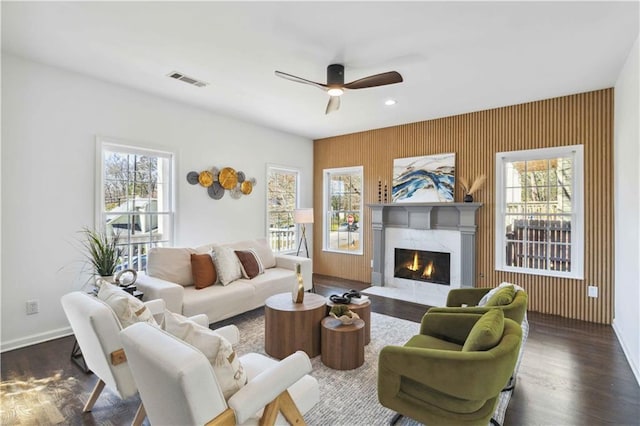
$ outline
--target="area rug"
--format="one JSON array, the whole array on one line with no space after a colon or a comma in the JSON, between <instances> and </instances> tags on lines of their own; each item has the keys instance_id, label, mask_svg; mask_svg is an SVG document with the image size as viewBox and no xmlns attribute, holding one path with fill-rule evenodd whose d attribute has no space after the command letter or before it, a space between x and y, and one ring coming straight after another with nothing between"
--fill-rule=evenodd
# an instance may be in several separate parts
<instances>
[{"instance_id":1,"label":"area rug","mask_svg":"<svg viewBox=\"0 0 640 426\"><path fill-rule=\"evenodd\" d=\"M371 341L365 348L365 363L357 369L344 371L334 370L323 365L319 355L311 359L313 370L311 375L318 380L320 388L320 402L305 415L305 420L309 426L360 426L387 425L395 413L379 404L377 397L377 370L378 354L385 345L402 345L420 330L417 323L380 314L371 313ZM231 322L240 329L240 342L236 348L238 353L256 352L264 354L264 317L263 310L259 309L234 318ZM500 424L503 422L505 412L511 396L511 391L502 393L493 418ZM421 424L404 417L396 424L400 426L417 426Z\"/></svg>"}]
</instances>

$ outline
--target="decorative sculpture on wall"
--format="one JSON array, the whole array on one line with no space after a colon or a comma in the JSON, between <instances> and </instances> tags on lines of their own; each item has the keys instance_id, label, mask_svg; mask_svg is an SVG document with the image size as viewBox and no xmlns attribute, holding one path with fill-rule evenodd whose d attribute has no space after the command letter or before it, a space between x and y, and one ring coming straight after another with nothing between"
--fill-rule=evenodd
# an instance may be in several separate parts
<instances>
[{"instance_id":1,"label":"decorative sculpture on wall","mask_svg":"<svg viewBox=\"0 0 640 426\"><path fill-rule=\"evenodd\" d=\"M248 195L252 192L253 188L256 184L256 178L247 179L244 172L236 170L230 167L226 167L220 170L214 167L209 170L198 172L192 171L187 174L187 181L193 185L199 184L203 187L207 188L208 195L215 200L221 199L225 195L225 190L229 191L231 198L238 199L243 195Z\"/></svg>"}]
</instances>

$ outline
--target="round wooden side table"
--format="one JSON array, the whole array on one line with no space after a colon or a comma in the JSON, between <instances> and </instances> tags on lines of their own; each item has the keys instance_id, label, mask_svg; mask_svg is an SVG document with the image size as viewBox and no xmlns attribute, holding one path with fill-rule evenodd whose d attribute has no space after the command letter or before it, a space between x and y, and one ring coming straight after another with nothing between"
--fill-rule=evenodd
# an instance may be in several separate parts
<instances>
[{"instance_id":1,"label":"round wooden side table","mask_svg":"<svg viewBox=\"0 0 640 426\"><path fill-rule=\"evenodd\" d=\"M357 314L365 323L365 345L370 344L371 328L371 302L372 301L368 300L361 304L350 304L346 305L348 309ZM335 304L335 303L329 300L327 303L327 315L329 314L330 310Z\"/></svg>"},{"instance_id":2,"label":"round wooden side table","mask_svg":"<svg viewBox=\"0 0 640 426\"><path fill-rule=\"evenodd\" d=\"M297 303L293 302L291 293L281 293L270 297L265 302L265 350L267 354L278 359L282 359L299 350L305 351L310 358L320 355L320 322L326 315L326 299L321 295L310 293L305 293L303 303Z\"/></svg>"},{"instance_id":3,"label":"round wooden side table","mask_svg":"<svg viewBox=\"0 0 640 426\"><path fill-rule=\"evenodd\" d=\"M365 324L363 320L359 319L348 325L341 324L341 321L332 317L326 317L321 322L321 359L324 365L330 368L338 370L348 370L360 367L364 362L364 342L365 338L364 333Z\"/></svg>"}]
</instances>

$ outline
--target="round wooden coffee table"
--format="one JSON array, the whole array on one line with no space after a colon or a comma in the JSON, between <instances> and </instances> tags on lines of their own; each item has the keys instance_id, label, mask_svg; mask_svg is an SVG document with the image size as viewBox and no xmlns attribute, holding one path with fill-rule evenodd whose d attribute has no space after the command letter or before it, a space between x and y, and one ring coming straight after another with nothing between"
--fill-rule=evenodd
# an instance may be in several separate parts
<instances>
[{"instance_id":1,"label":"round wooden coffee table","mask_svg":"<svg viewBox=\"0 0 640 426\"><path fill-rule=\"evenodd\" d=\"M368 300L361 304L350 304L346 305L348 309L357 314L365 323L365 345L370 344L371 328L371 302L372 301ZM327 302L327 315L329 314L330 310L335 304L335 303L329 300Z\"/></svg>"},{"instance_id":2,"label":"round wooden coffee table","mask_svg":"<svg viewBox=\"0 0 640 426\"><path fill-rule=\"evenodd\" d=\"M310 358L320 355L320 323L326 315L326 298L320 295L311 293L305 293L303 303L293 303L292 293L282 293L269 297L265 302L265 350L267 354L278 359L282 359L299 350L305 351Z\"/></svg>"},{"instance_id":3,"label":"round wooden coffee table","mask_svg":"<svg viewBox=\"0 0 640 426\"><path fill-rule=\"evenodd\" d=\"M332 317L326 317L321 322L321 345L322 351L321 360L327 367L338 370L348 370L360 367L364 362L364 330L365 324L363 320L359 319L348 325L341 324L341 321Z\"/></svg>"}]
</instances>

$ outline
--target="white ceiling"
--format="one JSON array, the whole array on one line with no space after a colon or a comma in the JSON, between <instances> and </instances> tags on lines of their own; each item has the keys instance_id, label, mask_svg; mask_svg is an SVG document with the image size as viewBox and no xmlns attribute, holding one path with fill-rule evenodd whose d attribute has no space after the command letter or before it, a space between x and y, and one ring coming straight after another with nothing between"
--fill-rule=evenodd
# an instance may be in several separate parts
<instances>
[{"instance_id":1,"label":"white ceiling","mask_svg":"<svg viewBox=\"0 0 640 426\"><path fill-rule=\"evenodd\" d=\"M598 89L612 87L638 34L639 2L192 2L2 2L2 47L4 51L245 120L314 139L430 119ZM326 78L326 66L332 63L345 64L345 82L394 69L403 75L404 83L346 92L339 111L325 116L327 94L315 87L291 82L274 76L275 69L322 83ZM210 83L206 88L196 88L165 76L175 70ZM390 97L399 102L390 108L383 103Z\"/></svg>"}]
</instances>

